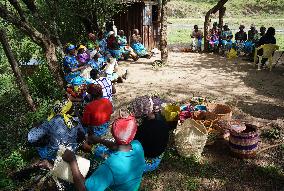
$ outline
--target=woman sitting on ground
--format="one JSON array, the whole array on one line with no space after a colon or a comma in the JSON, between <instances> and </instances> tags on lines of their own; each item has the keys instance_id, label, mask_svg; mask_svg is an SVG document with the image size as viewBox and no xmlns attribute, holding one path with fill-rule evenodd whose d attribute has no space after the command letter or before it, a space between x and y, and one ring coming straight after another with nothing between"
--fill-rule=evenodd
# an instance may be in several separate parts
<instances>
[{"instance_id":1,"label":"woman sitting on ground","mask_svg":"<svg viewBox=\"0 0 284 191\"><path fill-rule=\"evenodd\" d=\"M44 123L37 127L31 129L28 134L28 141L37 147L38 152L40 156L41 160L48 161L54 161L55 159L60 145L67 146L71 148L75 152L78 148L78 143L84 140L85 135L85 131L82 126L79 119L76 116L74 110L74 106L72 102L68 100L63 100L62 102L58 101L55 102L52 112L48 118Z\"/></svg>"},{"instance_id":2,"label":"woman sitting on ground","mask_svg":"<svg viewBox=\"0 0 284 191\"><path fill-rule=\"evenodd\" d=\"M82 120L83 125L89 129L89 133L93 134L97 136L101 136L105 135L108 131L109 123L110 119L113 109L112 104L109 99L105 98L103 98L103 93L102 88L100 85L96 84L92 84L88 85L87 90L88 96L84 99L86 100L87 104L84 109Z\"/></svg>"},{"instance_id":3,"label":"woman sitting on ground","mask_svg":"<svg viewBox=\"0 0 284 191\"><path fill-rule=\"evenodd\" d=\"M96 42L98 42L95 44L98 44L98 50L102 56L103 55L106 53L107 49L107 41L105 37L104 39L104 35L102 31L98 32L97 38Z\"/></svg>"},{"instance_id":4,"label":"woman sitting on ground","mask_svg":"<svg viewBox=\"0 0 284 191\"><path fill-rule=\"evenodd\" d=\"M78 62L82 65L87 64L90 60L90 55L87 49L84 45L80 45L77 49L78 53L77 51L77 58Z\"/></svg>"},{"instance_id":5,"label":"woman sitting on ground","mask_svg":"<svg viewBox=\"0 0 284 191\"><path fill-rule=\"evenodd\" d=\"M120 51L120 47L118 43L118 39L116 37L114 32L112 31L110 31L108 36L107 43L107 47L109 52L111 53L112 57L116 58L118 60L123 59L121 49Z\"/></svg>"},{"instance_id":6,"label":"woman sitting on ground","mask_svg":"<svg viewBox=\"0 0 284 191\"><path fill-rule=\"evenodd\" d=\"M63 64L64 69L65 79L67 82L67 83L71 84L73 79L77 77L80 77L81 71L81 70L85 69L85 66L79 63L76 58L75 45L71 44L67 44L66 52L66 56L64 57Z\"/></svg>"},{"instance_id":7,"label":"woman sitting on ground","mask_svg":"<svg viewBox=\"0 0 284 191\"><path fill-rule=\"evenodd\" d=\"M214 28L210 29L209 34L207 37L207 38L209 41L209 45L212 51L216 51L218 48L219 43L220 31L218 27L218 23L216 22L213 23L213 27Z\"/></svg>"},{"instance_id":8,"label":"woman sitting on ground","mask_svg":"<svg viewBox=\"0 0 284 191\"><path fill-rule=\"evenodd\" d=\"M137 98L131 103L130 110L136 118L140 119L140 121L137 133L134 140L138 140L142 144L144 151L146 163L146 167L143 172L153 171L157 169L162 159L163 155L168 143L169 137L169 131L170 129L164 118L161 115L160 109L163 102L159 97L142 96Z\"/></svg>"},{"instance_id":9,"label":"woman sitting on ground","mask_svg":"<svg viewBox=\"0 0 284 191\"><path fill-rule=\"evenodd\" d=\"M94 69L92 71L91 69L90 75L92 79L92 83L95 84L99 84L102 88L103 94L103 98L107 98L108 99L112 102L112 95L116 93L115 87L109 79L105 77L100 77L99 72L98 70Z\"/></svg>"},{"instance_id":10,"label":"woman sitting on ground","mask_svg":"<svg viewBox=\"0 0 284 191\"><path fill-rule=\"evenodd\" d=\"M152 54L149 54L147 50L141 42L142 42L142 39L140 35L139 34L139 30L134 28L133 33L131 40L131 47L134 51L139 57L147 57L148 59L151 58Z\"/></svg>"},{"instance_id":11,"label":"woman sitting on ground","mask_svg":"<svg viewBox=\"0 0 284 191\"><path fill-rule=\"evenodd\" d=\"M243 52L246 50L245 47L248 46L248 43L244 43L246 42L248 37L247 38L247 33L244 31L245 27L244 25L240 25L239 28L239 30L235 35L236 48L238 53Z\"/></svg>"},{"instance_id":12,"label":"woman sitting on ground","mask_svg":"<svg viewBox=\"0 0 284 191\"><path fill-rule=\"evenodd\" d=\"M229 29L228 24L226 24L223 26L223 30L221 34L221 41L223 49L223 50L228 51L232 48L232 44L233 44L232 40L233 36L232 31Z\"/></svg>"},{"instance_id":13,"label":"woman sitting on ground","mask_svg":"<svg viewBox=\"0 0 284 191\"><path fill-rule=\"evenodd\" d=\"M123 30L119 30L118 35L118 43L120 47L120 49L125 60L129 57L133 59L134 61L138 60L139 57L137 55L129 45L128 47L127 40L127 39L125 35L124 36L124 32Z\"/></svg>"},{"instance_id":14,"label":"woman sitting on ground","mask_svg":"<svg viewBox=\"0 0 284 191\"><path fill-rule=\"evenodd\" d=\"M133 139L135 135L137 128L136 120L132 117L125 118L127 119L122 118L116 120L112 126L111 132L116 142L109 141L92 136L87 137L88 143L92 144L96 144L98 143L103 144L112 149L113 151L107 158L96 170L89 178L85 180L85 179L81 174L74 154L68 150L63 154L63 159L70 164L71 169L75 186L79 191L88 190L88 191L99 190L117 190L134 191L138 190L142 179L143 171L145 167L145 162L143 149L139 141Z\"/></svg>"},{"instance_id":15,"label":"woman sitting on ground","mask_svg":"<svg viewBox=\"0 0 284 191\"><path fill-rule=\"evenodd\" d=\"M127 71L126 69L126 73L121 76L118 75L118 66L117 62L115 58L108 58L107 63L103 70L104 70L104 72L106 76L109 80L111 80L112 83L123 83L123 79L126 80L127 76Z\"/></svg>"}]
</instances>

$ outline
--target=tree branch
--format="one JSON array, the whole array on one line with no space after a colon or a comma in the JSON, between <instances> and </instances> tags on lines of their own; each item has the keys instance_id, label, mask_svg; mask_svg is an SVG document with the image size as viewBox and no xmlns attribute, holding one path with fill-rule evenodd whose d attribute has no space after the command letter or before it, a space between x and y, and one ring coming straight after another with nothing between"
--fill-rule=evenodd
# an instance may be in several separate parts
<instances>
[{"instance_id":1,"label":"tree branch","mask_svg":"<svg viewBox=\"0 0 284 191\"><path fill-rule=\"evenodd\" d=\"M10 4L14 7L20 16L20 17L22 21L26 21L26 18L22 9L18 1L16 0L9 0Z\"/></svg>"},{"instance_id":2,"label":"tree branch","mask_svg":"<svg viewBox=\"0 0 284 191\"><path fill-rule=\"evenodd\" d=\"M34 42L39 45L43 43L43 34L42 34L34 28L27 23L27 22L20 19L15 15L12 12L8 11L6 7L1 3L0 4L0 17L4 19L6 21L12 24L19 29L25 33L30 37L31 37Z\"/></svg>"},{"instance_id":3,"label":"tree branch","mask_svg":"<svg viewBox=\"0 0 284 191\"><path fill-rule=\"evenodd\" d=\"M37 10L35 5L34 0L22 0L27 7L30 11L33 15Z\"/></svg>"}]
</instances>

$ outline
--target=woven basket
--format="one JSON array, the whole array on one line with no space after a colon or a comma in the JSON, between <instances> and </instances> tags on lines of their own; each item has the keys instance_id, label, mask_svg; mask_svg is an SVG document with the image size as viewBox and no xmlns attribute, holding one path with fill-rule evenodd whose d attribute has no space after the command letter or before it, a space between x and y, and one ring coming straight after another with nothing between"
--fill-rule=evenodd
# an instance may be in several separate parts
<instances>
[{"instance_id":1,"label":"woven basket","mask_svg":"<svg viewBox=\"0 0 284 191\"><path fill-rule=\"evenodd\" d=\"M227 121L231 120L232 116L232 111L230 107L226 105L222 104L220 104L208 103L207 106L208 111L209 111L217 115L219 119L224 120L229 120Z\"/></svg>"},{"instance_id":2,"label":"woven basket","mask_svg":"<svg viewBox=\"0 0 284 191\"><path fill-rule=\"evenodd\" d=\"M232 131L230 132L229 143L231 151L237 156L241 158L251 158L255 156L257 152L258 148L259 136L256 126L250 124L246 124L246 129L243 131L239 133L235 131Z\"/></svg>"},{"instance_id":3,"label":"woven basket","mask_svg":"<svg viewBox=\"0 0 284 191\"><path fill-rule=\"evenodd\" d=\"M198 158L200 158L207 140L207 138L208 134L204 125L196 122L195 120L191 119L186 119L182 124L175 129L174 134L174 139L176 148L178 152L181 156L187 157L194 156Z\"/></svg>"}]
</instances>

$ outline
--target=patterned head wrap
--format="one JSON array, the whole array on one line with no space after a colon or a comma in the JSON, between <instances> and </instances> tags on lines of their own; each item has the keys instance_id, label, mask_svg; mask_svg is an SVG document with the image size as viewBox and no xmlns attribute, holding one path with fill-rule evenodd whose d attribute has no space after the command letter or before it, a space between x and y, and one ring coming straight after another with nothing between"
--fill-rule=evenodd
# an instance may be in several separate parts
<instances>
[{"instance_id":1,"label":"patterned head wrap","mask_svg":"<svg viewBox=\"0 0 284 191\"><path fill-rule=\"evenodd\" d=\"M65 123L68 128L72 128L73 125L72 120L72 116L69 114L67 114L71 109L73 105L71 101L67 100L63 100L61 103L59 100L57 100L54 105L50 115L49 116L47 120L49 121L55 117L57 115L61 115L63 118Z\"/></svg>"},{"instance_id":2,"label":"patterned head wrap","mask_svg":"<svg viewBox=\"0 0 284 191\"><path fill-rule=\"evenodd\" d=\"M84 45L80 44L82 45L78 46L77 50L83 49L86 50L87 49Z\"/></svg>"},{"instance_id":3,"label":"patterned head wrap","mask_svg":"<svg viewBox=\"0 0 284 191\"><path fill-rule=\"evenodd\" d=\"M114 122L112 125L112 127L111 132L118 145L126 145L130 143L134 138L137 130L137 123L135 117L131 116L126 117L128 118L120 118L114 121Z\"/></svg>"},{"instance_id":4,"label":"patterned head wrap","mask_svg":"<svg viewBox=\"0 0 284 191\"><path fill-rule=\"evenodd\" d=\"M134 115L134 116L138 118L146 116L151 113L153 112L153 102L150 96L142 96L134 99L134 100L130 105L130 110Z\"/></svg>"}]
</instances>

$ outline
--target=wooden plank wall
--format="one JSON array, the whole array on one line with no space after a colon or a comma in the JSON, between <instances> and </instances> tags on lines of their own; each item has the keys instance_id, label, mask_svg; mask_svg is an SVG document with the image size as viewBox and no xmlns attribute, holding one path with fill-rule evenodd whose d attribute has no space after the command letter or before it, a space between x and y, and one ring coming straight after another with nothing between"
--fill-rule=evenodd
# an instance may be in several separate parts
<instances>
[{"instance_id":1,"label":"wooden plank wall","mask_svg":"<svg viewBox=\"0 0 284 191\"><path fill-rule=\"evenodd\" d=\"M118 15L114 17L114 22L118 30L124 30L125 34L125 35L128 39L128 43L130 43L130 39L133 31L133 29L138 29L140 32L143 39L143 33L141 33L142 29L142 13L144 4L142 3L135 3L128 7L128 10L124 13Z\"/></svg>"},{"instance_id":2,"label":"wooden plank wall","mask_svg":"<svg viewBox=\"0 0 284 191\"><path fill-rule=\"evenodd\" d=\"M158 48L159 38L159 29L160 25L155 23L151 23L150 25L143 25L143 15L144 7L145 7L144 3L135 3L130 6L129 6L127 11L126 12L121 14L114 17L114 22L118 30L124 30L125 34L128 38L128 43L130 43L131 36L133 31L133 29L138 29L140 32L141 38L142 36L144 46L148 48L150 50L156 47Z\"/></svg>"}]
</instances>

